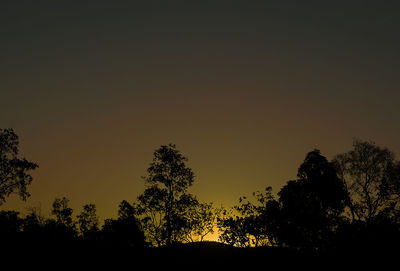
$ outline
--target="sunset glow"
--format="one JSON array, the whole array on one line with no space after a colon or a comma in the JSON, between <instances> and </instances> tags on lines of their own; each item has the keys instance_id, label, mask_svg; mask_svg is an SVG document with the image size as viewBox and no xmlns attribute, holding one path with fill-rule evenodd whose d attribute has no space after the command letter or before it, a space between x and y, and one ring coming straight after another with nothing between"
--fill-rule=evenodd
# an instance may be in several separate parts
<instances>
[{"instance_id":1,"label":"sunset glow","mask_svg":"<svg viewBox=\"0 0 400 271\"><path fill-rule=\"evenodd\" d=\"M297 1L292 4L281 4L263 1L251 4L240 0L227 3L180 4L175 8L166 4L112 4L108 1L98 1L94 4L27 4L24 8L5 0L0 7L2 41L0 45L1 92L0 121L2 128L13 127L19 136L23 155L39 164L30 187L31 198L26 203L15 197L9 198L2 208L16 209L25 214L28 207L41 207L44 214L49 215L51 203L56 197L68 196L76 213L84 204L95 203L101 218L116 217L118 204L123 200L133 202L144 189L143 177L155 151L160 145L172 143L189 159L188 163L195 173L195 181L189 191L197 196L199 200L229 207L236 203L239 197L270 186L277 192L287 181L296 177L298 167L308 152L317 147L329 159L351 147L353 137L369 138L400 154L399 67L400 58L399 15L390 4L319 3L313 6ZM217 240L217 233L208 239Z\"/></svg>"}]
</instances>

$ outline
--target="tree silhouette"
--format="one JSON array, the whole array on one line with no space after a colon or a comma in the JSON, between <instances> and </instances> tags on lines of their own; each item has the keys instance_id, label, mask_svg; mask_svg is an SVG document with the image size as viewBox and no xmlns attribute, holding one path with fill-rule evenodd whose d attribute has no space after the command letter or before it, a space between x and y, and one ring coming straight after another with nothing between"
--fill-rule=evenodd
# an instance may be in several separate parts
<instances>
[{"instance_id":1,"label":"tree silhouette","mask_svg":"<svg viewBox=\"0 0 400 271\"><path fill-rule=\"evenodd\" d=\"M350 195L350 200L348 204L351 214L352 219L370 222L379 214L395 212L399 205L399 177L400 169L399 162L394 161L394 154L386 148L382 148L371 142L355 139L353 142L353 149L345 153L337 155L334 160L341 178L346 185L346 188Z\"/></svg>"},{"instance_id":2,"label":"tree silhouette","mask_svg":"<svg viewBox=\"0 0 400 271\"><path fill-rule=\"evenodd\" d=\"M389 201L390 203L388 208L387 206L383 212L382 212L385 216L390 218L394 223L400 224L400 161L395 161L391 166L389 170L389 174L387 186L386 190L387 189L390 200Z\"/></svg>"},{"instance_id":3,"label":"tree silhouette","mask_svg":"<svg viewBox=\"0 0 400 271\"><path fill-rule=\"evenodd\" d=\"M185 205L184 212L185 212L184 216L187 220L187 224L185 237L187 241L192 242L196 240L203 241L206 236L213 233L215 229L216 225L217 219L222 211L222 208L215 208L212 203L203 203L196 201L195 204Z\"/></svg>"},{"instance_id":4,"label":"tree silhouette","mask_svg":"<svg viewBox=\"0 0 400 271\"><path fill-rule=\"evenodd\" d=\"M26 242L32 244L37 244L41 243L43 246L50 239L48 236L49 233L45 231L46 220L41 214L41 209L36 207L34 208L29 208L29 212L24 219L22 228L23 228L24 237Z\"/></svg>"},{"instance_id":5,"label":"tree silhouette","mask_svg":"<svg viewBox=\"0 0 400 271\"><path fill-rule=\"evenodd\" d=\"M221 232L220 239L222 241L239 247L275 245L275 233L272 228L275 217L271 217L271 215L276 215L271 210L272 203L276 202L272 194L272 187L266 187L265 191L261 192L257 191L252 194L256 201L250 201L246 196L239 198L239 205L235 205L230 212L224 211L224 216L218 219L218 225Z\"/></svg>"},{"instance_id":6,"label":"tree silhouette","mask_svg":"<svg viewBox=\"0 0 400 271\"><path fill-rule=\"evenodd\" d=\"M289 181L281 190L278 194L281 208L280 227L278 234L280 242L296 247L323 248L333 237L334 230L341 221L341 215L348 200L348 196L343 183L338 177L334 165L321 155L319 149L308 153L304 161L299 168L298 173L298 179L294 181Z\"/></svg>"},{"instance_id":7,"label":"tree silhouette","mask_svg":"<svg viewBox=\"0 0 400 271\"><path fill-rule=\"evenodd\" d=\"M196 207L199 203L197 199L193 195L189 194L182 194L179 198L175 199L174 207L171 213L171 240L176 243L179 242L185 242L190 240L194 223L193 217L192 215ZM165 234L168 234L167 230Z\"/></svg>"},{"instance_id":8,"label":"tree silhouette","mask_svg":"<svg viewBox=\"0 0 400 271\"><path fill-rule=\"evenodd\" d=\"M226 210L222 210L222 217L218 219L218 228L220 232L219 240L232 246L243 247L249 247L251 243L245 223L245 218L235 215L230 211Z\"/></svg>"},{"instance_id":9,"label":"tree silhouette","mask_svg":"<svg viewBox=\"0 0 400 271\"><path fill-rule=\"evenodd\" d=\"M69 200L65 197L60 198L56 198L53 203L51 213L55 216L56 220L48 219L45 224L45 231L51 234L50 239L57 243L58 240L62 240L62 242L72 242L75 238L77 234L76 229L76 223L74 222L72 217L73 209L69 207Z\"/></svg>"},{"instance_id":10,"label":"tree silhouette","mask_svg":"<svg viewBox=\"0 0 400 271\"><path fill-rule=\"evenodd\" d=\"M193 242L197 239L201 241L209 234L214 232L215 225L217 216L220 211L221 210L213 208L212 203L200 203L197 198L190 194L183 194L176 201L172 217L173 234L172 238L174 242Z\"/></svg>"},{"instance_id":11,"label":"tree silhouette","mask_svg":"<svg viewBox=\"0 0 400 271\"><path fill-rule=\"evenodd\" d=\"M83 206L83 210L82 211L77 217L79 228L83 238L86 239L90 239L98 232L99 228L98 229L99 219L96 213L96 208L95 204L87 204Z\"/></svg>"},{"instance_id":12,"label":"tree silhouette","mask_svg":"<svg viewBox=\"0 0 400 271\"><path fill-rule=\"evenodd\" d=\"M146 222L157 222L157 224L153 224L153 236L157 239L160 244L162 239L168 247L171 245L173 236L176 235L177 225L172 224L177 221L178 202L182 200L189 186L191 186L194 180L194 175L191 169L187 167L185 163L188 159L182 155L175 145L169 144L168 146L163 145L154 152L153 160L147 171L147 176L143 178L148 186L142 195L138 197L139 205L142 215L146 213L150 215L145 218ZM158 219L155 218L158 213ZM163 233L163 228L166 231Z\"/></svg>"},{"instance_id":13,"label":"tree silhouette","mask_svg":"<svg viewBox=\"0 0 400 271\"><path fill-rule=\"evenodd\" d=\"M166 191L156 186L152 186L145 189L144 193L138 196L138 200L134 203L135 213L139 218L147 237L148 241L158 246L167 245L167 230L165 201L167 197ZM199 229L199 225L202 223L206 224L206 218L204 213L198 213L202 205L197 200L192 194L183 194L174 200L174 208L171 214L171 242L183 242L192 241L192 239L197 233L202 232L203 235L206 235L205 231L210 232L208 229ZM205 220L200 221L201 217Z\"/></svg>"},{"instance_id":14,"label":"tree silhouette","mask_svg":"<svg viewBox=\"0 0 400 271\"><path fill-rule=\"evenodd\" d=\"M52 209L51 213L56 217L56 222L60 224L64 225L68 227L72 227L74 225L72 217L73 209L68 206L70 200L65 197L62 198L56 198L53 203L52 205Z\"/></svg>"},{"instance_id":15,"label":"tree silhouette","mask_svg":"<svg viewBox=\"0 0 400 271\"><path fill-rule=\"evenodd\" d=\"M23 158L18 158L19 148L19 139L13 129L0 129L0 205L5 202L6 198L13 193L17 193L25 201L30 195L27 191L27 187L32 181L32 176L28 172L37 168L38 165Z\"/></svg>"},{"instance_id":16,"label":"tree silhouette","mask_svg":"<svg viewBox=\"0 0 400 271\"><path fill-rule=\"evenodd\" d=\"M19 212L13 211L0 211L0 238L2 241L2 245L6 247L10 246L11 245L16 245L23 224L23 220L19 217Z\"/></svg>"},{"instance_id":17,"label":"tree silhouette","mask_svg":"<svg viewBox=\"0 0 400 271\"><path fill-rule=\"evenodd\" d=\"M120 203L118 213L118 219L106 219L102 229L102 234L105 242L112 246L125 247L129 247L140 248L145 246L146 244L143 231L142 231L138 222L135 215L134 207L125 200Z\"/></svg>"},{"instance_id":18,"label":"tree silhouette","mask_svg":"<svg viewBox=\"0 0 400 271\"><path fill-rule=\"evenodd\" d=\"M167 194L165 189L161 189L157 186L153 185L154 186L147 187L143 193L144 194L139 195L134 205L137 215L146 234L146 239L154 245L159 246L165 244L165 206L166 196Z\"/></svg>"}]
</instances>

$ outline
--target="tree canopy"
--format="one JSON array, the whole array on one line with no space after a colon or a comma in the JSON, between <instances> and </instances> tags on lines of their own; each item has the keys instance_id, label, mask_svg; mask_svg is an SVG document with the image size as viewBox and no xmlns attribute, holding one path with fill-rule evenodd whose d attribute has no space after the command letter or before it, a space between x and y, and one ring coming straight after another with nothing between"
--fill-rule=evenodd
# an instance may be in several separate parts
<instances>
[{"instance_id":1,"label":"tree canopy","mask_svg":"<svg viewBox=\"0 0 400 271\"><path fill-rule=\"evenodd\" d=\"M13 129L0 129L0 205L5 202L6 198L13 193L17 193L21 199L26 200L30 195L26 188L30 185L33 179L29 172L30 171L36 169L38 165L29 161L25 158L18 158L19 150L19 138Z\"/></svg>"},{"instance_id":2,"label":"tree canopy","mask_svg":"<svg viewBox=\"0 0 400 271\"><path fill-rule=\"evenodd\" d=\"M399 206L400 186L400 162L394 159L394 154L386 148L379 147L373 141L363 141L356 138L353 142L353 149L345 153L339 154L334 158L334 162L350 196L348 205L353 220L371 221L380 215L389 215L398 217Z\"/></svg>"},{"instance_id":3,"label":"tree canopy","mask_svg":"<svg viewBox=\"0 0 400 271\"><path fill-rule=\"evenodd\" d=\"M333 229L335 228L348 200L348 195L345 189L345 185L338 177L334 165L321 155L319 150L314 150L307 154L304 161L300 166L297 175L299 179L290 181L284 186L278 194L281 208L281 229L279 233L279 238L282 242L298 246L320 246L329 239Z\"/></svg>"},{"instance_id":4,"label":"tree canopy","mask_svg":"<svg viewBox=\"0 0 400 271\"><path fill-rule=\"evenodd\" d=\"M193 197L187 194L187 189L194 183L194 173L185 163L189 160L172 144L167 145L163 145L154 152L153 159L147 171L147 176L143 177L147 186L143 194L138 197L138 204L137 209L140 215L144 215L142 220L150 232L150 234L156 243L170 245L175 237L179 235L175 234L181 230L182 222L182 210L183 206L189 206L194 203Z\"/></svg>"}]
</instances>

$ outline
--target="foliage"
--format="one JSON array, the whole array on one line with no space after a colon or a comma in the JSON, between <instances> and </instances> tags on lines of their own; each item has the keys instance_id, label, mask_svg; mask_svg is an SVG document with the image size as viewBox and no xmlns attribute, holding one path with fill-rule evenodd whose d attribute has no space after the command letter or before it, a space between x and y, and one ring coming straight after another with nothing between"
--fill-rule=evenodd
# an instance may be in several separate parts
<instances>
[{"instance_id":1,"label":"foliage","mask_svg":"<svg viewBox=\"0 0 400 271\"><path fill-rule=\"evenodd\" d=\"M53 203L52 206L51 214L55 216L55 220L51 219L47 220L44 226L45 227L45 231L50 232L53 236L50 237L50 239L55 240L59 239L63 240L72 241L75 237L77 235L76 224L72 217L73 209L69 207L69 200L65 197L60 198L56 198Z\"/></svg>"},{"instance_id":2,"label":"foliage","mask_svg":"<svg viewBox=\"0 0 400 271\"><path fill-rule=\"evenodd\" d=\"M220 233L219 240L230 245L240 247L246 247L250 246L250 239L246 230L244 218L238 216L234 216L230 211L224 210L222 213L222 218L218 218L218 226Z\"/></svg>"},{"instance_id":3,"label":"foliage","mask_svg":"<svg viewBox=\"0 0 400 271\"><path fill-rule=\"evenodd\" d=\"M356 138L353 143L353 149L345 153L337 155L334 160L336 166L341 178L346 185L347 190L350 195L350 199L348 203L352 219L370 222L377 216L384 213L392 215L397 217L396 213L398 212L400 191L400 163L394 159L394 154L386 148L381 148L371 141L363 141Z\"/></svg>"},{"instance_id":4,"label":"foliage","mask_svg":"<svg viewBox=\"0 0 400 271\"><path fill-rule=\"evenodd\" d=\"M144 247L146 244L143 231L142 231L136 218L135 218L133 206L124 200L120 203L118 213L118 219L106 219L102 229L102 235L103 239L108 245L122 247L132 247L136 248L140 247Z\"/></svg>"},{"instance_id":5,"label":"foliage","mask_svg":"<svg viewBox=\"0 0 400 271\"><path fill-rule=\"evenodd\" d=\"M196 202L196 204L189 205L191 208L186 208L186 212L184 216L188 222L187 231L185 241L191 242L198 241L203 241L206 236L214 233L216 225L217 219L220 215L222 208L215 208L212 203L204 203Z\"/></svg>"},{"instance_id":6,"label":"foliage","mask_svg":"<svg viewBox=\"0 0 400 271\"><path fill-rule=\"evenodd\" d=\"M194 175L191 169L187 167L185 163L188 159L181 154L172 143L167 146L165 144L155 151L153 160L147 171L148 175L144 179L147 186L143 194L138 197L138 203L136 207L145 228L149 230L150 239L158 245L164 244L169 245L180 235L176 234L181 230L183 218L182 219L177 215L182 213L182 205L179 203L185 200L187 190L192 184L194 180Z\"/></svg>"},{"instance_id":7,"label":"foliage","mask_svg":"<svg viewBox=\"0 0 400 271\"><path fill-rule=\"evenodd\" d=\"M164 217L165 211L165 207L164 203L166 198L166 193L165 189L161 189L157 186L153 185L153 186L146 188L143 194L139 195L136 202L134 204L137 216L143 228L146 235L146 239L154 245L160 246L164 244L165 240L165 221Z\"/></svg>"},{"instance_id":8,"label":"foliage","mask_svg":"<svg viewBox=\"0 0 400 271\"><path fill-rule=\"evenodd\" d=\"M174 209L171 216L172 233L171 238L171 242L191 242L197 239L202 240L209 234L214 232L216 217L219 210L213 207L211 203L200 203L192 194L183 194L174 201ZM135 211L145 232L148 241L157 246L166 245L167 235L167 231L164 204L163 199L165 195L163 191L154 186L150 189L146 189L144 194L140 195L134 205Z\"/></svg>"},{"instance_id":9,"label":"foliage","mask_svg":"<svg viewBox=\"0 0 400 271\"><path fill-rule=\"evenodd\" d=\"M221 241L240 247L267 245L284 245L294 247L301 247L320 248L327 242L332 239L335 230L341 223L341 215L348 199L348 195L342 182L337 176L335 168L317 149L306 155L304 162L299 167L297 180L288 182L278 194L279 201L274 200L271 187L267 187L264 193L252 193L256 200L254 204L245 197L239 199L240 204L236 206L229 212L224 212L225 217L219 219L219 228L222 233L220 237Z\"/></svg>"},{"instance_id":10,"label":"foliage","mask_svg":"<svg viewBox=\"0 0 400 271\"><path fill-rule=\"evenodd\" d=\"M23 221L22 220L19 216L19 212L13 211L0 211L0 235L4 237L8 235L18 233L21 229Z\"/></svg>"},{"instance_id":11,"label":"foliage","mask_svg":"<svg viewBox=\"0 0 400 271\"><path fill-rule=\"evenodd\" d=\"M275 239L270 228L273 226L270 219L270 211L275 201L273 196L271 187L267 187L264 192L257 192L253 193L253 197L255 197L256 201L255 203L247 200L247 197L243 197L239 198L239 205L234 206L232 210L229 211L225 210L222 212L223 216L218 219L218 226L221 233L220 238L221 241L235 246L244 247L266 245L275 245Z\"/></svg>"},{"instance_id":12,"label":"foliage","mask_svg":"<svg viewBox=\"0 0 400 271\"><path fill-rule=\"evenodd\" d=\"M208 234L214 233L215 223L216 225L216 219L220 210L213 207L212 203L200 203L192 194L183 194L176 203L176 207L173 214L172 219L174 232L173 241L176 242L193 242L196 240L202 241Z\"/></svg>"},{"instance_id":13,"label":"foliage","mask_svg":"<svg viewBox=\"0 0 400 271\"><path fill-rule=\"evenodd\" d=\"M327 161L325 157L320 154L318 149L308 153L304 161L299 168L298 173L298 179L294 181L290 181L278 192L281 212L279 220L280 226L277 233L279 241L290 246L301 247L321 248L325 244L331 239L335 229L339 224L341 220L341 215L348 200L348 196L343 183L337 176L335 168L333 164Z\"/></svg>"},{"instance_id":14,"label":"foliage","mask_svg":"<svg viewBox=\"0 0 400 271\"><path fill-rule=\"evenodd\" d=\"M26 200L30 195L27 190L27 186L32 182L33 178L28 172L37 168L38 165L23 158L18 158L19 148L19 138L12 129L0 129L0 205L5 202L6 198L13 193L17 193L21 199Z\"/></svg>"},{"instance_id":15,"label":"foliage","mask_svg":"<svg viewBox=\"0 0 400 271\"><path fill-rule=\"evenodd\" d=\"M77 217L79 228L81 234L84 239L90 239L98 232L99 228L98 229L99 219L96 213L96 208L95 204L87 204L83 206L83 210L82 211Z\"/></svg>"},{"instance_id":16,"label":"foliage","mask_svg":"<svg viewBox=\"0 0 400 271\"><path fill-rule=\"evenodd\" d=\"M61 225L65 225L66 227L70 228L74 227L75 223L73 221L72 217L73 209L68 206L70 200L65 197L62 198L56 198L53 203L52 205L52 209L51 213L56 217L56 222Z\"/></svg>"},{"instance_id":17,"label":"foliage","mask_svg":"<svg viewBox=\"0 0 400 271\"><path fill-rule=\"evenodd\" d=\"M45 226L47 222L46 218L41 215L41 208L35 208L37 207L33 208L29 208L29 212L26 216L23 222L22 230L26 239L31 243L42 242L42 243L46 241L46 235L50 234L49 232L45 232Z\"/></svg>"}]
</instances>

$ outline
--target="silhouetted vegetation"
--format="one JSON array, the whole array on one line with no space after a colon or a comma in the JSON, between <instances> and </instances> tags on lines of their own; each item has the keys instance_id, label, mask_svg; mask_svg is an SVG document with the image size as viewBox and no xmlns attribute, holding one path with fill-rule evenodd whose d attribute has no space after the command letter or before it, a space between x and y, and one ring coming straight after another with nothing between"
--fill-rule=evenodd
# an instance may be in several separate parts
<instances>
[{"instance_id":1,"label":"silhouetted vegetation","mask_svg":"<svg viewBox=\"0 0 400 271\"><path fill-rule=\"evenodd\" d=\"M144 234L135 216L135 212L133 206L124 200L120 203L118 213L118 219L106 219L101 232L102 241L105 241L105 245L115 247L125 247L138 248L146 246Z\"/></svg>"},{"instance_id":2,"label":"silhouetted vegetation","mask_svg":"<svg viewBox=\"0 0 400 271\"><path fill-rule=\"evenodd\" d=\"M38 165L23 158L18 158L19 150L19 138L12 129L0 129L0 205L5 202L6 198L12 193L16 193L24 200L31 195L27 191L27 187L32 181L32 176L28 172L37 168Z\"/></svg>"},{"instance_id":3,"label":"silhouetted vegetation","mask_svg":"<svg viewBox=\"0 0 400 271\"><path fill-rule=\"evenodd\" d=\"M374 142L363 141L356 139L352 150L336 156L329 162L318 149L308 153L298 170L297 179L288 181L275 196L268 185L264 191L253 193L252 197L240 197L239 204L229 209L217 208L211 203L203 203L187 191L194 181L194 173L186 164L187 158L178 151L175 145L162 146L156 150L145 177L145 189L132 204L125 200L120 203L117 219L109 218L100 223L95 204L86 204L75 218L67 197L56 198L52 204L51 217L47 218L42 215L40 208L31 208L25 218L15 211L0 211L0 238L5 247L39 247L51 249L59 248L102 249L145 250L152 255L165 255L163 248L183 254L193 251L200 254L208 250L236 257L239 248L259 250L241 250L244 254L295 255L341 256L358 255L390 255L396 252L400 237L400 163L388 149L377 146ZM16 157L18 153L18 138L11 129L0 130L0 189L0 203L5 201L6 197L16 190L23 200L28 197L27 187L33 179L26 171L35 169L38 165ZM203 242L207 235L218 230L220 244L213 242ZM158 247L157 253L150 249Z\"/></svg>"},{"instance_id":4,"label":"silhouetted vegetation","mask_svg":"<svg viewBox=\"0 0 400 271\"><path fill-rule=\"evenodd\" d=\"M346 201L348 201L348 196L343 182L338 178L333 164L328 162L326 158L320 154L319 150L315 150L307 154L303 163L298 170L298 179L294 181L290 181L283 187L279 193L280 208L279 229L277 232L277 238L281 244L285 244L289 246L321 249L329 245L333 237L335 229L339 226Z\"/></svg>"},{"instance_id":5,"label":"silhouetted vegetation","mask_svg":"<svg viewBox=\"0 0 400 271\"><path fill-rule=\"evenodd\" d=\"M137 208L139 215L149 213L150 215L145 215L142 221L152 233L151 236L158 245L165 245L170 246L172 242L179 241L181 234L179 233L185 231L186 221L184 215L186 209L196 204L196 199L191 195L186 193L189 186L191 186L194 180L194 175L191 169L185 165L186 158L177 150L175 145L171 144L167 146L162 146L154 152L154 156L153 161L148 169L148 176L143 178L148 186L143 194L139 196ZM157 215L158 221L154 219Z\"/></svg>"}]
</instances>

